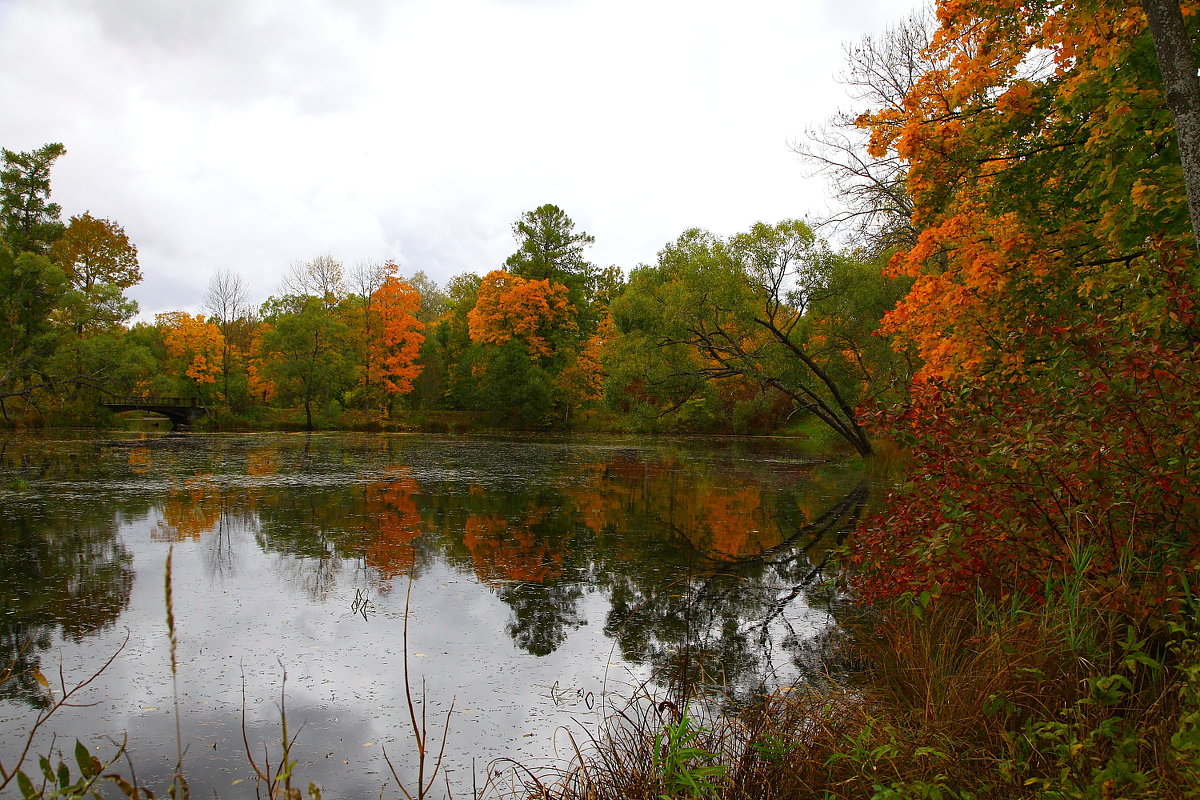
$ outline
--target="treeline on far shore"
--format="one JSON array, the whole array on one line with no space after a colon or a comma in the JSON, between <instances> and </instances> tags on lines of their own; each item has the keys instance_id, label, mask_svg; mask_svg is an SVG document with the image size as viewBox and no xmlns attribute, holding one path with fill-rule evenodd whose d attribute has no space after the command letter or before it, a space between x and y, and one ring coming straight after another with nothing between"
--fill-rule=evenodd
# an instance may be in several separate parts
<instances>
[{"instance_id":1,"label":"treeline on far shore","mask_svg":"<svg viewBox=\"0 0 1200 800\"><path fill-rule=\"evenodd\" d=\"M418 269L404 277L398 264L381 261L346 265L328 253L292 265L275 296L250 299L242 274L227 268L214 273L204 297L187 299L204 313L168 312L142 322L126 292L142 279L136 247L117 222L82 213L65 222L51 196L50 171L65 147L52 143L29 152L4 151L0 284L4 345L0 400L3 423L20 426L108 423L99 407L107 398L130 395L195 399L213 412L200 425L371 429L419 427L551 429L590 428L684 432L765 433L796 424L814 426L865 454L871 447L857 416L860 405L902 395L915 360L894 350L877 328L910 281L883 275L884 253L834 252L803 221L787 220L725 238L693 228L663 247L653 265L599 268L586 259L593 239L554 204L537 207L512 224L516 250L503 263L438 284Z\"/></svg>"}]
</instances>

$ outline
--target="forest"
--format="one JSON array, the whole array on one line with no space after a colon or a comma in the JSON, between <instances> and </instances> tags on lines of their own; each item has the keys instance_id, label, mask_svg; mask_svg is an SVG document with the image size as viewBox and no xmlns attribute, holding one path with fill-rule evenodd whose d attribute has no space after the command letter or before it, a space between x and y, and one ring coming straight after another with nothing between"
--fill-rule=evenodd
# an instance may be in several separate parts
<instances>
[{"instance_id":1,"label":"forest","mask_svg":"<svg viewBox=\"0 0 1200 800\"><path fill-rule=\"evenodd\" d=\"M883 258L831 251L801 220L758 225L729 239L691 229L663 248L655 265L600 269L585 258L593 238L550 203L526 213L511 226L518 249L502 264L484 274L464 273L440 286L419 270L406 278L394 262L364 262L348 267L327 253L292 265L277 295L253 303L240 274L224 268L213 275L199 314L180 310L133 323L138 307L124 293L141 280L136 249L118 223L85 213L64 222L50 195L50 171L64 147L52 143L29 153L4 152L6 331L0 410L9 426L86 424L108 396L193 397L213 412L204 423L219 428L284 426L363 429L444 427L541 429L590 427L707 432L769 433L812 416L863 454L871 449L855 407L904 391L912 360L897 355L877 332L883 313L898 300L907 281L883 275Z\"/></svg>"},{"instance_id":2,"label":"forest","mask_svg":"<svg viewBox=\"0 0 1200 800\"><path fill-rule=\"evenodd\" d=\"M933 13L915 15L847 49L846 80L858 105L796 144L797 154L830 178L843 209L833 221L764 221L730 237L692 228L662 247L654 264L600 268L586 260L591 238L554 204L530 210L514 223L515 252L505 261L440 285L391 263L344 265L328 254L294 265L280 293L254 306L235 271L215 275L199 316L180 311L141 323L124 292L140 280L136 248L116 222L81 213L64 222L50 195L50 171L63 145L4 154L0 408L9 425L73 424L92 417L106 393L200 397L216 426L586 429L753 433L805 431L900 475L881 512L868 516L845 546L842 587L863 609L845 634L858 681L848 690L798 690L745 714L702 724L684 714L658 733L610 740L607 752L539 790L556 797L1184 798L1200 796L1200 424L1200 254L1200 92L1196 64L1200 4L1190 2L939 0Z\"/></svg>"}]
</instances>

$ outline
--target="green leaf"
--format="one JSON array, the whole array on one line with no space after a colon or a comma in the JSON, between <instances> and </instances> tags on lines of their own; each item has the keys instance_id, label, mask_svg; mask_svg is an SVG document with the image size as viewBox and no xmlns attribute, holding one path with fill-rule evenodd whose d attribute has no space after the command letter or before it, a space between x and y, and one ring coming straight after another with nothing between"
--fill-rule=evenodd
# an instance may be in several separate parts
<instances>
[{"instance_id":1,"label":"green leaf","mask_svg":"<svg viewBox=\"0 0 1200 800\"><path fill-rule=\"evenodd\" d=\"M77 739L75 747L75 756L81 775L85 778L90 780L98 775L102 766L99 760L92 756L82 742Z\"/></svg>"},{"instance_id":2,"label":"green leaf","mask_svg":"<svg viewBox=\"0 0 1200 800\"><path fill-rule=\"evenodd\" d=\"M1162 664L1141 650L1135 650L1127 655L1126 662L1127 666L1132 666L1132 661L1150 667L1155 673L1160 672L1163 668Z\"/></svg>"},{"instance_id":3,"label":"green leaf","mask_svg":"<svg viewBox=\"0 0 1200 800\"><path fill-rule=\"evenodd\" d=\"M17 776L18 786L24 798L37 798L38 792L31 780L23 771L18 771Z\"/></svg>"}]
</instances>

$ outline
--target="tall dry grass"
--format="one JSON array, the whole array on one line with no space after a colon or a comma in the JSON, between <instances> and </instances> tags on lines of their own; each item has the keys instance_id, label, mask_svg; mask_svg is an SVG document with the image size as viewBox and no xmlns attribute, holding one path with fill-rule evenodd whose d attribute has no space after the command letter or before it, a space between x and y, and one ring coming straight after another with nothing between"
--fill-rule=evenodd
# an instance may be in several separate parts
<instances>
[{"instance_id":1,"label":"tall dry grass","mask_svg":"<svg viewBox=\"0 0 1200 800\"><path fill-rule=\"evenodd\" d=\"M797 798L899 800L903 798L1200 798L1200 603L1171 619L1143 625L1107 608L1103 597L1062 591L1063 602L1028 611L1015 602L999 605L972 598L947 598L895 607L847 624L842 648L859 669L842 683L775 693L734 714L702 706L686 710L691 725L687 759L666 758L672 740L661 732L681 718L671 701L644 698L611 717L601 732L578 743L573 761L560 770L528 775L522 788L526 797L560 800L592 800L693 797L715 800ZM663 771L668 763L677 772L707 768L720 779L698 784Z\"/></svg>"}]
</instances>

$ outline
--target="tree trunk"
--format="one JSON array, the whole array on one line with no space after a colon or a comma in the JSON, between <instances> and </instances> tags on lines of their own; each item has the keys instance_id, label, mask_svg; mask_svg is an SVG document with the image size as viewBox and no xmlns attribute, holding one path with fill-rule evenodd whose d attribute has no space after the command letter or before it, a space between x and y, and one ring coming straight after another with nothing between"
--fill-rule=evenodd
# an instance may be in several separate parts
<instances>
[{"instance_id":1,"label":"tree trunk","mask_svg":"<svg viewBox=\"0 0 1200 800\"><path fill-rule=\"evenodd\" d=\"M1200 253L1200 81L1191 42L1178 0L1140 0L1148 21L1164 85L1167 105L1173 116L1183 171L1193 235Z\"/></svg>"}]
</instances>

